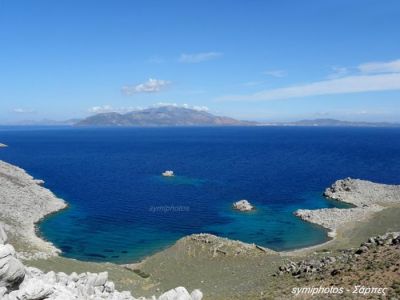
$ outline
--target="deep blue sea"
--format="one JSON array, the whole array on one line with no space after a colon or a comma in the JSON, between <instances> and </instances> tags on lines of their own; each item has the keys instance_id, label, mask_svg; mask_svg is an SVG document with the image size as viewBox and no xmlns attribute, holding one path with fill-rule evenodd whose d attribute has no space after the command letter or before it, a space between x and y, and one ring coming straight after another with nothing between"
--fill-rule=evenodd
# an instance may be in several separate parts
<instances>
[{"instance_id":1,"label":"deep blue sea","mask_svg":"<svg viewBox=\"0 0 400 300\"><path fill-rule=\"evenodd\" d=\"M326 233L322 228L302 221L292 214L297 208L318 208L338 206L335 202L324 199L321 195L324 189L338 179L350 176L385 183L400 183L400 129L390 128L251 127L199 128L54 128L0 127L0 142L8 144L8 148L0 149L0 159L22 167L35 177L46 180L45 186L70 204L69 208L45 219L39 226L41 234L61 249L64 256L89 261L111 261L121 263L136 261L171 245L180 238L188 234L206 232L261 245L277 250L286 250L317 244L326 240ZM241 213L231 210L231 203L246 198L258 208L255 212ZM160 173L166 170L173 170L177 176L173 178L163 178Z\"/></svg>"}]
</instances>

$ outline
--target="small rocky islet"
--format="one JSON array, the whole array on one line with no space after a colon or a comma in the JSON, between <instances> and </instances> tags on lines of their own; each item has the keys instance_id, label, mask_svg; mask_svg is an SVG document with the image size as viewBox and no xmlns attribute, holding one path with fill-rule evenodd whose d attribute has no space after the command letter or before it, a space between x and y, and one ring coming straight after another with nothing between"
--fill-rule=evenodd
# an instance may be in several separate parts
<instances>
[{"instance_id":1,"label":"small rocky islet","mask_svg":"<svg viewBox=\"0 0 400 300\"><path fill-rule=\"evenodd\" d=\"M242 212L246 212L250 211L255 210L255 207L247 200L243 199L233 203L233 205L232 205L234 209Z\"/></svg>"}]
</instances>

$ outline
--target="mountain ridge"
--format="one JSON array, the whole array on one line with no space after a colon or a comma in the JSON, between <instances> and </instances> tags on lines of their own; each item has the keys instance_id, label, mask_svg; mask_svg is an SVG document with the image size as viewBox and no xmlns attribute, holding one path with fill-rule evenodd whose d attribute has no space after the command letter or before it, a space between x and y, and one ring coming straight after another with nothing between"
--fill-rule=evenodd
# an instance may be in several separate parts
<instances>
[{"instance_id":1,"label":"mountain ridge","mask_svg":"<svg viewBox=\"0 0 400 300\"><path fill-rule=\"evenodd\" d=\"M237 120L229 117L217 116L205 111L173 106L163 106L161 107L156 107L125 113L124 114L115 112L102 113L90 116L76 123L75 126L157 126L245 126L258 124L256 122L252 122Z\"/></svg>"},{"instance_id":2,"label":"mountain ridge","mask_svg":"<svg viewBox=\"0 0 400 300\"><path fill-rule=\"evenodd\" d=\"M305 119L297 121L287 122L274 122L260 123L259 126L294 126L315 127L373 127L400 127L400 123L380 122L355 121L347 121L329 118L322 118L318 119Z\"/></svg>"}]
</instances>

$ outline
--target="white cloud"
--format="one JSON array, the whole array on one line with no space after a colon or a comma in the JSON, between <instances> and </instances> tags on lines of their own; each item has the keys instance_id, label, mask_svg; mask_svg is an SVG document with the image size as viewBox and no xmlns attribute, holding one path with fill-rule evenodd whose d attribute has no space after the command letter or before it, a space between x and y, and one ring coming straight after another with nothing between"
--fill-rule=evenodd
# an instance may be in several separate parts
<instances>
[{"instance_id":1,"label":"white cloud","mask_svg":"<svg viewBox=\"0 0 400 300\"><path fill-rule=\"evenodd\" d=\"M104 113L116 112L119 113L126 113L128 112L142 109L142 107L120 107L116 108L111 106L112 105L102 105L100 106L94 106L88 109L88 112L91 113L95 114Z\"/></svg>"},{"instance_id":2,"label":"white cloud","mask_svg":"<svg viewBox=\"0 0 400 300\"><path fill-rule=\"evenodd\" d=\"M219 52L206 52L202 53L186 54L185 53L180 56L178 61L182 63L198 63L202 62L207 61L221 57L223 54Z\"/></svg>"},{"instance_id":3,"label":"white cloud","mask_svg":"<svg viewBox=\"0 0 400 300\"><path fill-rule=\"evenodd\" d=\"M138 93L152 93L159 92L164 89L168 86L170 85L170 81L155 79L150 78L149 80L143 83L132 86L123 86L122 88L122 92L126 95L132 95Z\"/></svg>"},{"instance_id":4,"label":"white cloud","mask_svg":"<svg viewBox=\"0 0 400 300\"><path fill-rule=\"evenodd\" d=\"M268 71L264 71L263 74L270 76L279 78L287 76L287 72L284 70L266 70Z\"/></svg>"},{"instance_id":5,"label":"white cloud","mask_svg":"<svg viewBox=\"0 0 400 300\"><path fill-rule=\"evenodd\" d=\"M371 92L395 90L400 90L400 59L387 62L372 62L361 64L355 68L337 67L333 67L334 73L329 76L327 80L318 81L305 84L301 84L285 87L266 90L251 94L239 95L230 95L221 97L216 100L222 101L264 101L325 95ZM349 75L351 69L353 74Z\"/></svg>"},{"instance_id":6,"label":"white cloud","mask_svg":"<svg viewBox=\"0 0 400 300\"><path fill-rule=\"evenodd\" d=\"M399 73L400 71L400 59L388 62L371 62L362 64L358 66L358 70L366 74L390 73Z\"/></svg>"},{"instance_id":7,"label":"white cloud","mask_svg":"<svg viewBox=\"0 0 400 300\"><path fill-rule=\"evenodd\" d=\"M257 93L246 95L238 95L226 96L219 98L219 100L236 101L265 101L312 96L336 94L355 93L378 91L400 90L400 73L389 73L391 74L368 75L361 75L349 76L336 79L326 80L280 88L265 90Z\"/></svg>"},{"instance_id":8,"label":"white cloud","mask_svg":"<svg viewBox=\"0 0 400 300\"><path fill-rule=\"evenodd\" d=\"M152 106L155 107L159 107L168 106L179 107L184 108L191 109L199 111L209 111L209 108L206 106L201 106L185 104L181 104L164 102L160 102Z\"/></svg>"},{"instance_id":9,"label":"white cloud","mask_svg":"<svg viewBox=\"0 0 400 300\"><path fill-rule=\"evenodd\" d=\"M26 114L35 113L36 111L32 109L14 108L16 109L13 109L14 114L15 113L22 114Z\"/></svg>"},{"instance_id":10,"label":"white cloud","mask_svg":"<svg viewBox=\"0 0 400 300\"><path fill-rule=\"evenodd\" d=\"M123 114L126 113L134 111L139 111L147 108L138 106L134 107L114 107L110 105L101 105L99 106L94 106L88 109L88 112L92 114L109 113L114 112ZM184 108L191 109L199 111L209 111L209 108L206 106L200 106L185 104L181 104L165 102L159 102L159 103L149 106L152 107L157 107L170 106Z\"/></svg>"}]
</instances>

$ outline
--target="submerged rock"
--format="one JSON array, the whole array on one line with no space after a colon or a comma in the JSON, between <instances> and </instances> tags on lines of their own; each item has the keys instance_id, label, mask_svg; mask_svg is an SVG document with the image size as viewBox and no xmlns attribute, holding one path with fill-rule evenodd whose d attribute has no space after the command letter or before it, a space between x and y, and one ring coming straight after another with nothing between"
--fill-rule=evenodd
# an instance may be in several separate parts
<instances>
[{"instance_id":1,"label":"submerged rock","mask_svg":"<svg viewBox=\"0 0 400 300\"><path fill-rule=\"evenodd\" d=\"M233 204L233 208L240 211L250 211L256 209L248 202L250 201L245 200L241 200L234 203Z\"/></svg>"}]
</instances>

